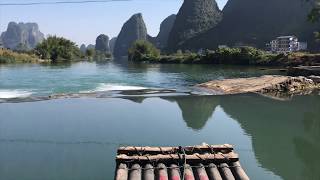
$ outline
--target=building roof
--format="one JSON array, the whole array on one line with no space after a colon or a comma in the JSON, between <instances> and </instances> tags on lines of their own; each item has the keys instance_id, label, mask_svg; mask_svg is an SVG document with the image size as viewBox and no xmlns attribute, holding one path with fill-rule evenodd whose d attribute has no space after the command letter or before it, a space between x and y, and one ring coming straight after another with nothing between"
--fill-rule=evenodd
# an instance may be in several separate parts
<instances>
[{"instance_id":1,"label":"building roof","mask_svg":"<svg viewBox=\"0 0 320 180\"><path fill-rule=\"evenodd\" d=\"M117 165L115 177L116 180L152 180L156 179L171 180L192 180L196 179L207 180L237 179L244 180L250 180L240 165L238 154L234 153L232 145L225 144L227 145L209 145L180 147L122 147L118 149L118 154L116 158Z\"/></svg>"}]
</instances>

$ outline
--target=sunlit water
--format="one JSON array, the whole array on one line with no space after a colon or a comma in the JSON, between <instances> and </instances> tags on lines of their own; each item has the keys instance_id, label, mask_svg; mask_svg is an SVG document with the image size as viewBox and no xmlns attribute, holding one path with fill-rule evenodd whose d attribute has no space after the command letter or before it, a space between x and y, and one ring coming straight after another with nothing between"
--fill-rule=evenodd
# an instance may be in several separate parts
<instances>
[{"instance_id":1,"label":"sunlit water","mask_svg":"<svg viewBox=\"0 0 320 180\"><path fill-rule=\"evenodd\" d=\"M272 73L272 71L263 71L258 68L239 67L229 66L187 65L164 65L130 64L123 62L90 63L82 62L80 63L57 65L39 65L35 64L17 65L10 65L0 66L0 99L17 97L36 96L45 96L54 94L69 93L79 93L96 92L116 90L137 90L147 88L175 89L179 91L184 91L188 90L197 83L205 82L214 79L220 79L234 77L246 77L260 75L267 73Z\"/></svg>"},{"instance_id":2,"label":"sunlit water","mask_svg":"<svg viewBox=\"0 0 320 180\"><path fill-rule=\"evenodd\" d=\"M318 168L319 158L316 154L320 151L320 96L316 94L305 96L298 96L286 101L275 100L257 95L248 95L230 96L178 96L107 98L97 98L85 97L73 99L59 99L47 101L12 103L0 103L0 179L7 180L108 180L113 178L115 165L114 159L117 147L124 145L162 146L193 145L205 142L211 144L234 144L244 167L251 179L267 180L272 179L296 179L315 180L320 179ZM173 65L131 65L111 63L102 64L88 63L80 63L65 66L16 65L0 66L0 89L3 93L1 98L12 98L13 93L22 97L47 95L61 93L78 93L82 91L93 91L127 89L138 89L148 87L169 89L187 90L195 84L212 79L220 79L228 77L245 77L258 75L266 73L258 68Z\"/></svg>"}]
</instances>

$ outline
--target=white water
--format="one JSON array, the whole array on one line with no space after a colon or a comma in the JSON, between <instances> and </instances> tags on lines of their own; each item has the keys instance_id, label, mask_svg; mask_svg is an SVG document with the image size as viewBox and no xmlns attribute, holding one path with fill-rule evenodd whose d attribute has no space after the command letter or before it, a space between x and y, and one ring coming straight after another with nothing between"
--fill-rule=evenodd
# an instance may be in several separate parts
<instances>
[{"instance_id":1,"label":"white water","mask_svg":"<svg viewBox=\"0 0 320 180\"><path fill-rule=\"evenodd\" d=\"M97 87L92 91L88 91L91 92L98 92L115 91L129 91L142 90L149 89L145 87L135 86L124 85L118 84L102 83L97 86L99 87Z\"/></svg>"},{"instance_id":2,"label":"white water","mask_svg":"<svg viewBox=\"0 0 320 180\"><path fill-rule=\"evenodd\" d=\"M18 98L22 98L30 96L32 93L32 92L24 90L10 90L4 89L6 90L0 90L0 99L5 99Z\"/></svg>"}]
</instances>

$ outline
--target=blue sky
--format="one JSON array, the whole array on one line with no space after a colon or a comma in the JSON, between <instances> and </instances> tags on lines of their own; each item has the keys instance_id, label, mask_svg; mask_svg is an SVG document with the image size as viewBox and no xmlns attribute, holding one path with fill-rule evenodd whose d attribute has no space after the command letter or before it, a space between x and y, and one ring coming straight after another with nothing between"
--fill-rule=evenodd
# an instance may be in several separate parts
<instances>
[{"instance_id":1,"label":"blue sky","mask_svg":"<svg viewBox=\"0 0 320 180\"><path fill-rule=\"evenodd\" d=\"M131 15L140 12L142 13L150 35L155 36L159 31L160 24L167 16L177 13L182 4L183 0L134 0L130 1L99 3L78 4L48 5L26 6L0 6L0 31L3 32L7 28L7 24L11 21L22 22L37 22L42 32L47 35L47 34L62 36L70 39L79 44L83 43L88 44L94 44L95 39L98 35L103 33L111 37L117 36L124 22L129 19ZM9 3L18 2L22 3L29 2L48 2L59 1L57 0L0 0L1 3ZM227 0L217 0L220 8L223 8Z\"/></svg>"}]
</instances>

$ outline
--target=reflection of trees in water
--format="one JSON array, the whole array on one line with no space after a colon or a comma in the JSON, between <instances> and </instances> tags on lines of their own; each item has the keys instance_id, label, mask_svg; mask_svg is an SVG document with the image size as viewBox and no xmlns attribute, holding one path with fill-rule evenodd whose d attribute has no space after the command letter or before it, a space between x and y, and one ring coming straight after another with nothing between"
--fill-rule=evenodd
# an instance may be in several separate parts
<instances>
[{"instance_id":1,"label":"reflection of trees in water","mask_svg":"<svg viewBox=\"0 0 320 180\"><path fill-rule=\"evenodd\" d=\"M278 101L255 95L239 95L237 96L225 96L220 98L221 105L226 113L239 122L245 131L252 136L253 147L256 157L262 166L270 170L284 179L304 179L309 180L319 179L320 175L317 164L320 160L316 153L320 151L319 139L320 125L320 96L302 96L296 97L291 101Z\"/></svg>"},{"instance_id":2,"label":"reflection of trees in water","mask_svg":"<svg viewBox=\"0 0 320 180\"><path fill-rule=\"evenodd\" d=\"M121 99L125 99L133 102L136 103L140 104L144 102L143 101L148 97L139 96L131 97L127 96L129 97L121 97Z\"/></svg>"},{"instance_id":3,"label":"reflection of trees in water","mask_svg":"<svg viewBox=\"0 0 320 180\"><path fill-rule=\"evenodd\" d=\"M305 166L303 169L304 175L306 177L309 179L320 179L319 162L320 158L317 158L317 153L319 153L320 151L320 116L320 102L314 104L314 106L310 107L310 111L305 113L304 115L303 124L304 124L305 136L301 136L297 137L294 139L294 143L296 148L296 152L299 158L304 162Z\"/></svg>"},{"instance_id":4,"label":"reflection of trees in water","mask_svg":"<svg viewBox=\"0 0 320 180\"><path fill-rule=\"evenodd\" d=\"M181 96L179 97L162 97L162 99L164 99L177 102L178 105L181 110L182 114L182 116L188 127L189 127L195 130L201 130L205 125L209 118L212 117L213 113L215 109L219 104L219 98L215 96Z\"/></svg>"},{"instance_id":5,"label":"reflection of trees in water","mask_svg":"<svg viewBox=\"0 0 320 180\"><path fill-rule=\"evenodd\" d=\"M320 171L318 171L318 162L320 162L320 158L317 154L320 150L320 96L301 96L295 97L290 101L279 101L257 95L236 95L232 96L189 96L167 97L160 98L172 102L176 102L182 112L182 116L188 127L197 130L201 130L213 114L216 107L220 105L228 115L240 123L242 127L252 138L253 147L256 158L263 167L271 171L285 179L300 179L309 180L320 179ZM145 97L135 97L133 98L125 98L135 102L142 103Z\"/></svg>"}]
</instances>

